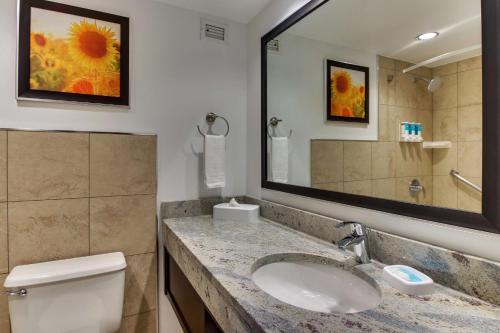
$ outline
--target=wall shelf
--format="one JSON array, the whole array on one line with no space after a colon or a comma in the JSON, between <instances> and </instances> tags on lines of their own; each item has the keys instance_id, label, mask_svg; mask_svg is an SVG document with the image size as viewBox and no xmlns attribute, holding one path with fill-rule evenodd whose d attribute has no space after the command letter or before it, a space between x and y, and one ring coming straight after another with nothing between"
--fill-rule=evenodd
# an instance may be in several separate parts
<instances>
[{"instance_id":1,"label":"wall shelf","mask_svg":"<svg viewBox=\"0 0 500 333\"><path fill-rule=\"evenodd\" d=\"M452 142L450 141L424 141L423 144L423 148L426 149L448 149L452 147Z\"/></svg>"}]
</instances>

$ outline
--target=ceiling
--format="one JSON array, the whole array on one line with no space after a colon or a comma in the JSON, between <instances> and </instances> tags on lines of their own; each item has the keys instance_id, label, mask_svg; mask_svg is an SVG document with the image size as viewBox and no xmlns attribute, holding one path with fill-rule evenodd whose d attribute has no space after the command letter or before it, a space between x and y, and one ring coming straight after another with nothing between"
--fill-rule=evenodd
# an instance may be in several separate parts
<instances>
[{"instance_id":1,"label":"ceiling","mask_svg":"<svg viewBox=\"0 0 500 333\"><path fill-rule=\"evenodd\" d=\"M155 0L157 1L200 12L245 24L248 23L268 5L273 0Z\"/></svg>"},{"instance_id":2,"label":"ceiling","mask_svg":"<svg viewBox=\"0 0 500 333\"><path fill-rule=\"evenodd\" d=\"M357 50L366 51L410 62L416 63L450 52L481 44L481 17L480 0L330 0L329 2L291 28L286 32L297 35ZM475 51L429 65L431 67L458 60L480 54L480 49ZM421 33L438 31L441 35L434 39L426 41L418 41L414 38Z\"/></svg>"}]
</instances>

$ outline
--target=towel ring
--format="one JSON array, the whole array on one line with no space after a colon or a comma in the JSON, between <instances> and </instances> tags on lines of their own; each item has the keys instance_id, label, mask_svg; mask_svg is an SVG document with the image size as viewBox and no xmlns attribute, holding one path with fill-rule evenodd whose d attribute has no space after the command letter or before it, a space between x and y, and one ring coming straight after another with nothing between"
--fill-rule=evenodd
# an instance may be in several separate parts
<instances>
[{"instance_id":1,"label":"towel ring","mask_svg":"<svg viewBox=\"0 0 500 333\"><path fill-rule=\"evenodd\" d=\"M215 122L217 118L220 118L225 121L227 128L227 132L223 135L226 136L228 135L230 130L230 126L228 121L225 117L221 116L218 115L212 112L211 112L206 115L206 122L211 125ZM206 136L206 134L202 132L198 124L197 127L197 128L199 132L202 136Z\"/></svg>"},{"instance_id":2,"label":"towel ring","mask_svg":"<svg viewBox=\"0 0 500 333\"><path fill-rule=\"evenodd\" d=\"M269 122L268 126L267 127L267 134L269 138L272 138L271 134L269 132L269 127L271 127L274 129L278 126L279 122L282 122L282 119L278 119L277 117L272 117ZM288 138L289 136L290 138L292 134L292 130L290 130Z\"/></svg>"}]
</instances>

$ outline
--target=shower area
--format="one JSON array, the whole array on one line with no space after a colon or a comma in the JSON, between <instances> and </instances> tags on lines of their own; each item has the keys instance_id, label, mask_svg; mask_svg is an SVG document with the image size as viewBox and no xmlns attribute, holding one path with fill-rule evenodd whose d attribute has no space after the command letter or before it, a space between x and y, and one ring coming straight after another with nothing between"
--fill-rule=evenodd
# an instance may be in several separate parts
<instances>
[{"instance_id":1,"label":"shower area","mask_svg":"<svg viewBox=\"0 0 500 333\"><path fill-rule=\"evenodd\" d=\"M379 106L378 111L379 128L377 141L353 141L311 140L311 183L312 187L343 192L476 212L481 212L481 192L452 175L453 170L479 188L482 182L481 168L482 158L482 65L480 56L475 56L438 66L420 66L378 55ZM423 142L400 142L400 128L402 122L422 123ZM343 176L336 179L332 175L333 167L343 171Z\"/></svg>"},{"instance_id":2,"label":"shower area","mask_svg":"<svg viewBox=\"0 0 500 333\"><path fill-rule=\"evenodd\" d=\"M409 189L408 196L403 196L406 200L426 203L441 207L460 209L478 212L481 210L481 193L475 188L458 179L451 173L454 171L477 186L481 187L482 135L482 90L481 85L482 73L481 56L476 56L435 67L419 67L390 58L379 57L379 97L380 109L384 110L380 122L379 135L382 140L392 140L395 134L398 139L399 131L398 125L403 121L419 122L423 124L423 139L430 143L443 143L435 145L442 148L426 149L424 144L414 143L398 142L396 154L396 176L413 176L422 185L422 191ZM404 190L398 193L404 195Z\"/></svg>"}]
</instances>

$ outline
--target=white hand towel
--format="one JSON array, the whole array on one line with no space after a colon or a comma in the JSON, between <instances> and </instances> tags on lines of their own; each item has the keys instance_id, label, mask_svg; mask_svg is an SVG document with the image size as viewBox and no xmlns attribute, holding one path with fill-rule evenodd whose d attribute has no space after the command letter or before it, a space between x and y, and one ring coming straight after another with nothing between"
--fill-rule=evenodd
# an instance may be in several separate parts
<instances>
[{"instance_id":1,"label":"white hand towel","mask_svg":"<svg viewBox=\"0 0 500 333\"><path fill-rule=\"evenodd\" d=\"M271 142L271 177L274 182L284 183L288 183L288 165L289 161L288 146L288 137L272 137Z\"/></svg>"},{"instance_id":2,"label":"white hand towel","mask_svg":"<svg viewBox=\"0 0 500 333\"><path fill-rule=\"evenodd\" d=\"M221 188L225 187L225 137L222 135L205 135L204 142L204 157L205 177L205 181L207 188Z\"/></svg>"}]
</instances>

